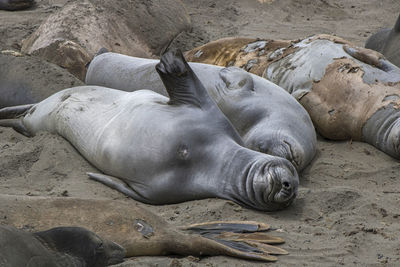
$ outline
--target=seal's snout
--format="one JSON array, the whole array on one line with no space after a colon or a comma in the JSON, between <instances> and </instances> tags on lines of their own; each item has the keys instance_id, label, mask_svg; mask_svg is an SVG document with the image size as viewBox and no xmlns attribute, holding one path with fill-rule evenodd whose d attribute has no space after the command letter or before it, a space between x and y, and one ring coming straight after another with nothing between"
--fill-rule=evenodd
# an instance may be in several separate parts
<instances>
[{"instance_id":1,"label":"seal's snout","mask_svg":"<svg viewBox=\"0 0 400 267\"><path fill-rule=\"evenodd\" d=\"M276 167L272 172L272 179L274 179L275 186L274 198L274 202L281 203L286 206L290 204L294 199L297 195L297 191L299 180L298 182L298 177L297 172L289 167Z\"/></svg>"},{"instance_id":2,"label":"seal's snout","mask_svg":"<svg viewBox=\"0 0 400 267\"><path fill-rule=\"evenodd\" d=\"M293 165L286 159L279 159L275 159L265 166L264 172L266 176L265 176L270 185L268 197L264 200L269 204L271 210L277 210L282 209L286 207L291 204L296 197L299 183L299 180L297 172Z\"/></svg>"},{"instance_id":3,"label":"seal's snout","mask_svg":"<svg viewBox=\"0 0 400 267\"><path fill-rule=\"evenodd\" d=\"M299 180L297 172L295 168L288 160L277 157L272 157L274 158L260 159L253 164L250 170L247 180L252 181L252 185L251 190L246 190L252 207L260 210L269 211L273 211L282 209L290 205L296 197L299 183Z\"/></svg>"}]
</instances>

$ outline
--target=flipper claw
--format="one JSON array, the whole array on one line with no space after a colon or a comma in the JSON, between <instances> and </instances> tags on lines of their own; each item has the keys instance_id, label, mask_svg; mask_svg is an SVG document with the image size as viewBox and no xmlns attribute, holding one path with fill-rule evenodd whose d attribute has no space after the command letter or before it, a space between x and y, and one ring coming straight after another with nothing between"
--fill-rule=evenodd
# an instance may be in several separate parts
<instances>
[{"instance_id":1,"label":"flipper claw","mask_svg":"<svg viewBox=\"0 0 400 267\"><path fill-rule=\"evenodd\" d=\"M262 231L266 231L270 229L270 227L268 224L251 221L214 221L212 222L200 223L196 224L192 224L188 226L183 228L184 230L188 230L199 233L220 233L224 232L243 233L249 233Z\"/></svg>"},{"instance_id":2,"label":"flipper claw","mask_svg":"<svg viewBox=\"0 0 400 267\"><path fill-rule=\"evenodd\" d=\"M261 233L257 232L253 233L238 233L226 232L218 235L217 238L224 239L224 240L241 241L249 241L267 244L281 244L285 242L282 238L269 235L265 233Z\"/></svg>"}]
</instances>

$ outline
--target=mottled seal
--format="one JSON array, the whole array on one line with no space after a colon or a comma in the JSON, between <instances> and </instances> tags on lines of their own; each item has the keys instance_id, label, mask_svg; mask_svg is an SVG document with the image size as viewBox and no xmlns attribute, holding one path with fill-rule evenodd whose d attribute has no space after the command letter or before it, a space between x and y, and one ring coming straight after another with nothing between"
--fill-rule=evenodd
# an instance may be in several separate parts
<instances>
[{"instance_id":1,"label":"mottled seal","mask_svg":"<svg viewBox=\"0 0 400 267\"><path fill-rule=\"evenodd\" d=\"M316 152L316 136L314 128L308 114L300 104L281 88L266 80L235 67L224 68L206 64L190 63L189 65L202 82L210 95L224 114L231 122L243 139L246 147L268 154L288 159L299 171L305 168L313 158ZM89 66L86 78L86 84L104 86L126 91L133 91L145 88L149 88L163 95L168 95L160 79L155 70L156 60L131 57L114 53L104 53L95 57Z\"/></svg>"},{"instance_id":2,"label":"mottled seal","mask_svg":"<svg viewBox=\"0 0 400 267\"><path fill-rule=\"evenodd\" d=\"M0 126L10 126L28 136L44 130L59 134L65 138L91 163L109 176L101 174L88 174L92 178L98 180L140 201L151 204L165 204L212 197L218 197L232 200L244 206L266 211L281 209L289 205L297 195L298 175L293 165L286 159L268 155L245 148L241 139L237 132L211 99L202 85L181 54L169 51L162 57L157 70L168 92L169 98L148 90L128 92L95 86L76 87L61 91L31 107L27 107L25 115L11 120L7 114L14 116L24 111L18 107L0 110L0 117L7 118L0 121ZM116 176L129 185L111 179Z\"/></svg>"},{"instance_id":3,"label":"mottled seal","mask_svg":"<svg viewBox=\"0 0 400 267\"><path fill-rule=\"evenodd\" d=\"M131 201L118 201L106 199L94 199L33 197L4 195L0 194L0 223L14 226L19 228L23 227L39 231L63 225L72 225L82 227L94 232L102 238L119 244L126 249L126 257L166 255L191 255L196 256L211 255L224 255L247 259L269 261L278 260L272 254L276 255L287 254L285 250L267 244L279 244L285 241L281 238L272 236L266 232L269 228L268 224L249 221L234 221L226 222L222 221L203 223L192 225L178 229L150 211Z\"/></svg>"},{"instance_id":4,"label":"mottled seal","mask_svg":"<svg viewBox=\"0 0 400 267\"><path fill-rule=\"evenodd\" d=\"M115 243L102 239L95 234L81 227L58 227L48 230L34 233L30 233L10 226L0 225L0 265L4 267L23 266L35 267L44 266L74 266L103 267L122 262L126 252L124 248Z\"/></svg>"},{"instance_id":5,"label":"mottled seal","mask_svg":"<svg viewBox=\"0 0 400 267\"><path fill-rule=\"evenodd\" d=\"M252 63L247 70L263 77L281 86L295 97L303 105L310 115L316 128L324 137L335 140L344 140L349 139L366 142L396 158L400 158L400 91L400 69L388 61L379 53L372 50L354 46L350 42L334 36L326 35L318 35L301 40L290 41L274 40L264 40L245 38L228 38L215 41L188 52L187 56L189 60L221 65L232 65L244 68Z\"/></svg>"},{"instance_id":6,"label":"mottled seal","mask_svg":"<svg viewBox=\"0 0 400 267\"><path fill-rule=\"evenodd\" d=\"M33 0L0 0L0 10L3 10L14 11L26 9L32 7L35 3L35 1Z\"/></svg>"},{"instance_id":7,"label":"mottled seal","mask_svg":"<svg viewBox=\"0 0 400 267\"><path fill-rule=\"evenodd\" d=\"M391 62L400 68L400 14L395 24L392 29L386 28L380 30L376 33L369 37L365 44L365 47L380 52Z\"/></svg>"}]
</instances>

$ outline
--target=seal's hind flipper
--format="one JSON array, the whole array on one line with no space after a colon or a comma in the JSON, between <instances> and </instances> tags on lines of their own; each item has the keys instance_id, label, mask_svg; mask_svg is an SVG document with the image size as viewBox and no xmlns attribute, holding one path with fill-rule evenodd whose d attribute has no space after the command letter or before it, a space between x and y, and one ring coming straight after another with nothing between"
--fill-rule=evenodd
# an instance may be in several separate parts
<instances>
[{"instance_id":1,"label":"seal's hind flipper","mask_svg":"<svg viewBox=\"0 0 400 267\"><path fill-rule=\"evenodd\" d=\"M281 237L275 237L265 233L270 227L268 224L251 221L216 221L214 222L209 222L205 223L193 224L183 228L182 229L190 232L199 234L203 237L219 243L227 247L228 251L235 252L240 251L240 254L227 254L231 256L243 257L243 255L252 256L259 256L261 255L267 257L267 261L277 261L276 257L269 255L285 255L289 253L287 251L278 247L272 246L269 244L280 244L285 242Z\"/></svg>"},{"instance_id":2,"label":"seal's hind flipper","mask_svg":"<svg viewBox=\"0 0 400 267\"><path fill-rule=\"evenodd\" d=\"M35 105L36 104L29 104L25 105L22 105L10 107L7 107L0 109L0 119L13 119L23 114Z\"/></svg>"},{"instance_id":3,"label":"seal's hind flipper","mask_svg":"<svg viewBox=\"0 0 400 267\"><path fill-rule=\"evenodd\" d=\"M393 28L393 32L394 31L400 32L400 15L399 15Z\"/></svg>"},{"instance_id":4,"label":"seal's hind flipper","mask_svg":"<svg viewBox=\"0 0 400 267\"><path fill-rule=\"evenodd\" d=\"M169 51L162 55L160 62L156 65L156 69L167 91L170 98L169 104L174 105L179 105L183 104L192 105L199 107L201 107L207 104L213 103L206 90L186 61L181 51L177 50Z\"/></svg>"},{"instance_id":5,"label":"seal's hind flipper","mask_svg":"<svg viewBox=\"0 0 400 267\"><path fill-rule=\"evenodd\" d=\"M270 254L275 255L285 255L289 254L287 251L281 248L274 246L262 243L255 242L249 241L234 241L215 238L210 238L213 240L224 245L234 249L239 250L242 252L259 254L268 255ZM275 259L270 259L273 260L277 260Z\"/></svg>"},{"instance_id":6,"label":"seal's hind flipper","mask_svg":"<svg viewBox=\"0 0 400 267\"><path fill-rule=\"evenodd\" d=\"M116 177L98 173L92 173L88 172L87 175L88 175L90 179L97 181L118 191L136 200L146 203L148 203L148 200L147 200L139 194L126 184L127 183L115 181Z\"/></svg>"},{"instance_id":7,"label":"seal's hind flipper","mask_svg":"<svg viewBox=\"0 0 400 267\"><path fill-rule=\"evenodd\" d=\"M21 119L0 119L0 127L10 127L12 128L19 133L28 137L32 137L33 135L27 130L22 121L22 117Z\"/></svg>"},{"instance_id":8,"label":"seal's hind flipper","mask_svg":"<svg viewBox=\"0 0 400 267\"><path fill-rule=\"evenodd\" d=\"M268 244L280 244L285 243L283 239L279 237L272 236L268 234L260 232L250 233L238 233L228 232L224 232L216 236L217 238L226 240L237 241L248 241L261 243Z\"/></svg>"},{"instance_id":9,"label":"seal's hind flipper","mask_svg":"<svg viewBox=\"0 0 400 267\"><path fill-rule=\"evenodd\" d=\"M262 231L266 231L270 229L270 227L268 224L251 221L215 221L211 222L201 223L196 224L192 224L188 226L181 228L184 230L188 230L192 232L196 232L200 234L203 233L220 233L224 232L243 233L250 233Z\"/></svg>"}]
</instances>

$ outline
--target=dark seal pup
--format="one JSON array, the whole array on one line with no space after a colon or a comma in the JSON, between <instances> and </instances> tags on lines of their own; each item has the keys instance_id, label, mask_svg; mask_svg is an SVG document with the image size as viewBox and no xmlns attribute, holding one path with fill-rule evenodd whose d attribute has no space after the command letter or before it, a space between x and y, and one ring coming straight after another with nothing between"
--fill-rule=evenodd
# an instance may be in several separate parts
<instances>
[{"instance_id":1,"label":"dark seal pup","mask_svg":"<svg viewBox=\"0 0 400 267\"><path fill-rule=\"evenodd\" d=\"M81 227L59 227L40 232L32 233L26 232L10 226L0 225L0 266L5 267L10 267L25 266L32 267L55 266L75 266L98 267L103 267L122 262L126 253L125 249L115 243L102 239L95 234Z\"/></svg>"},{"instance_id":2,"label":"dark seal pup","mask_svg":"<svg viewBox=\"0 0 400 267\"><path fill-rule=\"evenodd\" d=\"M35 1L33 0L0 0L0 10L3 10L14 11L26 9L32 7L35 3Z\"/></svg>"},{"instance_id":3,"label":"dark seal pup","mask_svg":"<svg viewBox=\"0 0 400 267\"><path fill-rule=\"evenodd\" d=\"M367 39L365 46L367 48L372 49L381 53L391 62L400 68L400 14L393 28L391 29L386 28L382 29Z\"/></svg>"},{"instance_id":4,"label":"dark seal pup","mask_svg":"<svg viewBox=\"0 0 400 267\"><path fill-rule=\"evenodd\" d=\"M234 201L244 206L266 211L282 209L290 204L296 196L299 181L297 171L288 160L268 155L245 148L239 135L209 96L202 84L184 59L181 53L167 52L162 58L157 69L170 97L168 98L149 90L143 90L128 92L95 86L76 87L61 91L31 107L0 109L0 126L9 126L28 136L43 130L59 134L65 138L90 162L107 175L90 173L89 176L106 184L141 202L152 204L165 204L212 197L218 197ZM112 177L117 177L127 183L116 182ZM26 109L24 116L13 118Z\"/></svg>"}]
</instances>

